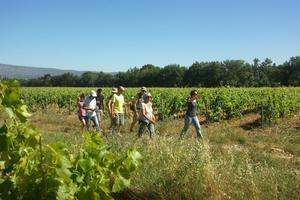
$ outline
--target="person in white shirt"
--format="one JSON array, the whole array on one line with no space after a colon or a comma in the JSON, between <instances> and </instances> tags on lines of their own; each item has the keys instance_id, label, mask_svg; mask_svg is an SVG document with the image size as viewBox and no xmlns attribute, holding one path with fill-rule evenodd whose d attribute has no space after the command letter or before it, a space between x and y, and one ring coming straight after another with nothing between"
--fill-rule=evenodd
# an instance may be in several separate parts
<instances>
[{"instance_id":1,"label":"person in white shirt","mask_svg":"<svg viewBox=\"0 0 300 200\"><path fill-rule=\"evenodd\" d=\"M90 122L92 120L97 131L98 129L99 131L99 125L97 117L95 110L96 110L96 99L97 95L95 91L93 90L92 90L89 96L86 97L84 103L84 108L86 111L86 122L87 130L89 130Z\"/></svg>"},{"instance_id":2,"label":"person in white shirt","mask_svg":"<svg viewBox=\"0 0 300 200\"><path fill-rule=\"evenodd\" d=\"M130 132L132 132L134 127L136 123L139 119L139 115L141 114L142 107L142 103L144 102L147 95L147 91L146 87L142 86L144 87L141 87L140 92L136 94L137 95L133 98L135 98L135 102L134 106L132 110L133 110L133 117L132 122L130 126Z\"/></svg>"},{"instance_id":3,"label":"person in white shirt","mask_svg":"<svg viewBox=\"0 0 300 200\"><path fill-rule=\"evenodd\" d=\"M151 101L152 97L150 93L147 93L146 96L144 103L142 103L141 118L140 116L139 125L139 129L138 136L141 137L146 127L147 127L150 133L150 137L152 138L154 136L155 132L155 125L154 127L155 121L155 117L153 113L152 103Z\"/></svg>"}]
</instances>

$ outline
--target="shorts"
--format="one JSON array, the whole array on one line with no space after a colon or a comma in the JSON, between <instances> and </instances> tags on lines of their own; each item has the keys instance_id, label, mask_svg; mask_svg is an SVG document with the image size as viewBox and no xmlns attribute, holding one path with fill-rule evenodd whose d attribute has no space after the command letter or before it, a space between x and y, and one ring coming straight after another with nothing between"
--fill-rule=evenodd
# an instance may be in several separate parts
<instances>
[{"instance_id":1,"label":"shorts","mask_svg":"<svg viewBox=\"0 0 300 200\"><path fill-rule=\"evenodd\" d=\"M85 116L79 116L78 114L78 118L80 121L84 120L85 122L85 119L86 121Z\"/></svg>"},{"instance_id":2,"label":"shorts","mask_svg":"<svg viewBox=\"0 0 300 200\"><path fill-rule=\"evenodd\" d=\"M124 125L124 113L116 113L116 116L114 118L114 124L120 126L120 125Z\"/></svg>"}]
</instances>

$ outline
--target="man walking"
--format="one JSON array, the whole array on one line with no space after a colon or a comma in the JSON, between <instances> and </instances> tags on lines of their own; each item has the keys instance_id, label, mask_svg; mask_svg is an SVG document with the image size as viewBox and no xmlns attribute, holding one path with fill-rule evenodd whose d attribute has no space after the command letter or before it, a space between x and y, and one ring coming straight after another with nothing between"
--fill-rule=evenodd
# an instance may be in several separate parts
<instances>
[{"instance_id":1,"label":"man walking","mask_svg":"<svg viewBox=\"0 0 300 200\"><path fill-rule=\"evenodd\" d=\"M84 103L84 108L86 111L86 122L87 130L89 130L90 125L90 121L92 120L97 131L99 131L99 125L97 117L95 110L96 110L96 99L97 95L95 91L93 90L92 90L89 96L86 97Z\"/></svg>"},{"instance_id":2,"label":"man walking","mask_svg":"<svg viewBox=\"0 0 300 200\"><path fill-rule=\"evenodd\" d=\"M117 94L114 94L112 98L112 102L111 106L112 110L112 114L114 121L114 126L113 131L116 130L119 136L121 136L120 132L122 127L124 124L124 108L125 102L123 94L125 90L124 87L120 86L118 89L118 90Z\"/></svg>"}]
</instances>

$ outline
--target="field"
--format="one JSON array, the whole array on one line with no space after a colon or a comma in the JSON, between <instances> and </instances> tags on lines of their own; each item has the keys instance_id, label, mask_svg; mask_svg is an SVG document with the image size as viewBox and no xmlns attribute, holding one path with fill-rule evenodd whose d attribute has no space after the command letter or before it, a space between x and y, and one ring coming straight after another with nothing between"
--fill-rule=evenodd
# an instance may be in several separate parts
<instances>
[{"instance_id":1,"label":"field","mask_svg":"<svg viewBox=\"0 0 300 200\"><path fill-rule=\"evenodd\" d=\"M201 97L198 103L200 114L204 116L206 120L212 122L226 120L233 118L240 117L247 113L257 113L262 115L262 123L270 124L281 118L291 115L299 110L300 110L300 88L292 87L285 87L281 88L224 88L208 89L204 88L199 89L200 95ZM61 108L67 108L70 112L76 110L76 99L81 93L88 94L91 90L91 88L47 88L39 87L37 88L22 88L21 95L27 105L31 108L40 108L47 109L48 105L54 104ZM192 88L154 88L149 90L153 97L153 104L158 116L158 120L166 120L183 114L185 110L186 100ZM125 93L125 100L129 101L131 97L135 95L139 89L137 88L128 88ZM104 95L109 96L110 94L110 88L104 88Z\"/></svg>"},{"instance_id":2,"label":"field","mask_svg":"<svg viewBox=\"0 0 300 200\"><path fill-rule=\"evenodd\" d=\"M260 128L254 122L260 117L254 114L250 114L238 119L203 126L205 141L198 141L195 137L194 128L190 129L187 138L179 141L179 132L183 125L182 119L161 122L157 124L158 134L152 141L146 133L141 139L136 136L136 131L132 133L128 132L129 120L128 118L123 136L112 135L108 130L104 134L105 142L111 145L116 152L121 152L134 144L144 157L144 161L141 167L136 170L132 176L132 182L131 187L115 197L122 199L251 199L300 199L300 114L287 119L283 119L280 123L268 127ZM67 110L59 112L55 108L50 108L47 113L38 111L31 120L43 134L45 142L49 143L63 140L72 151L76 151L84 141L76 114L69 115ZM104 120L103 127L108 127L108 120Z\"/></svg>"},{"instance_id":3,"label":"field","mask_svg":"<svg viewBox=\"0 0 300 200\"><path fill-rule=\"evenodd\" d=\"M244 88L240 89L234 88L204 89L199 90L202 95L199 101L199 115L204 135L204 140L196 140L194 129L191 127L186 138L180 141L179 133L183 125L182 115L185 109L184 103L190 89L179 89L159 88L150 90L154 97L153 101L159 121L156 125L157 133L155 139L150 139L147 133L141 138L137 138L137 126L134 132L129 132L130 118L130 112L126 116L126 122L121 137L113 134L107 129L109 122L105 117L101 125L104 130L102 136L105 144L110 145L115 154L121 154L134 145L144 158L142 165L133 172L130 186L122 192L114 193L114 198L119 199L300 199L300 116L299 112L300 88ZM91 88L21 88L21 94L33 114L29 121L41 133L44 143L49 144L59 141L65 143L71 153L77 153L80 147L84 146L85 140L81 132L81 127L76 115L75 100L77 95L83 92L88 93ZM130 98L138 89L132 87L126 91L126 99ZM109 95L109 89L105 88L104 93ZM5 116L1 114L1 122Z\"/></svg>"},{"instance_id":4,"label":"field","mask_svg":"<svg viewBox=\"0 0 300 200\"><path fill-rule=\"evenodd\" d=\"M210 106L209 120L218 122L211 122L206 126L206 116L204 100L200 106L202 126L204 133L205 141L199 141L194 138L194 129L190 128L188 138L179 141L179 133L183 125L183 119L173 119L174 112L170 112L172 106L176 103L178 114L184 110L183 102L190 89L159 89L151 92L154 97L154 105L158 105L158 116L161 109L168 113L157 125L158 136L151 141L146 133L143 138L137 138L136 132L128 133L130 115L126 121L126 125L121 137L113 135L108 131L104 132L105 143L111 144L115 152L121 152L134 144L144 157L143 165L134 172L131 186L115 198L128 199L259 199L300 199L300 117L298 113L299 99L299 88L261 89L226 89L208 89L202 90L203 98L207 98L211 102L216 99L222 97L224 103L218 107ZM68 106L50 106L45 110L38 110L32 119L32 123L37 125L38 129L43 133L45 142L49 143L57 141L64 141L74 152L83 142L79 123L74 112L69 113L69 109ZM273 101L273 109L285 109L288 114L286 118L270 117L268 125L261 127L261 108L258 99L266 103ZM277 101L281 103L286 103L286 108L277 106L275 97L285 98L286 101ZM226 95L234 109L228 110L227 102L224 102ZM108 121L106 118L102 124L103 129L108 128ZM127 98L133 94L138 89L132 89L127 94ZM165 103L168 107L160 105L167 99L172 99ZM235 95L229 95L228 92L235 90ZM290 102L296 102L289 109ZM175 102L174 97L181 99ZM242 94L247 96L240 98ZM86 93L90 90L86 88ZM264 107L270 108L270 105Z\"/></svg>"}]
</instances>

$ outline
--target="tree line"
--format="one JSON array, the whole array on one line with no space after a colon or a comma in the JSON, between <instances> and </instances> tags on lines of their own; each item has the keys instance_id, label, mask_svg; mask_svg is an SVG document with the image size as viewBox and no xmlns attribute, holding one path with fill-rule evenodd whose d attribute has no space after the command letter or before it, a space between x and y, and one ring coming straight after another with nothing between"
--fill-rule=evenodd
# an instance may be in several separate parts
<instances>
[{"instance_id":1,"label":"tree line","mask_svg":"<svg viewBox=\"0 0 300 200\"><path fill-rule=\"evenodd\" d=\"M61 86L84 87L110 87L118 85L122 85L128 87L136 87L140 86L153 87L219 87L223 86L240 87L252 87L275 86L300 86L300 56L292 57L287 61L280 65L273 63L271 59L267 58L262 61L256 58L251 64L241 60L231 60L207 62L195 62L190 67L186 67L175 64L168 65L162 68L149 64L145 65L140 68L135 67L130 69L125 72L119 72L114 74L101 72L86 72L79 76L69 73L57 76L53 76L47 74L39 78L24 80L20 80L21 86Z\"/></svg>"}]
</instances>

